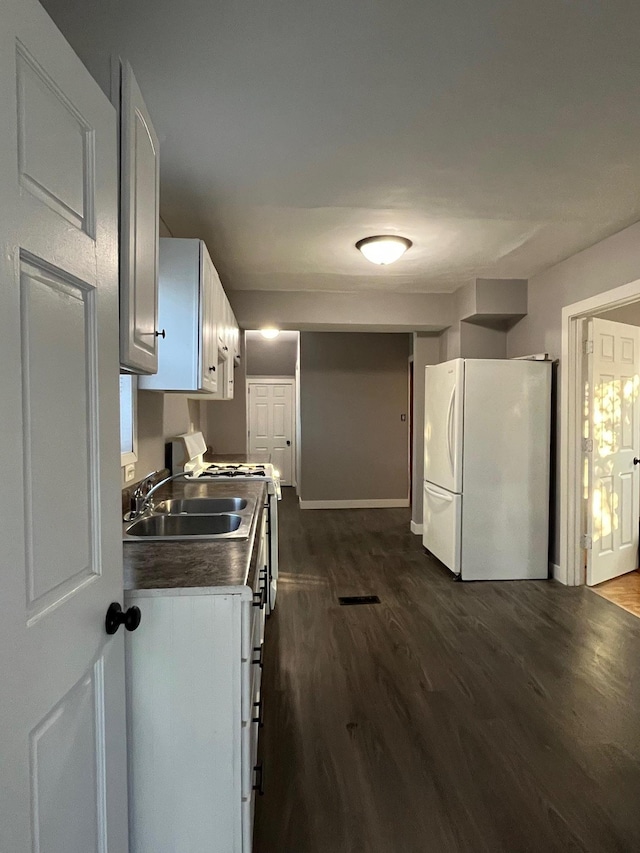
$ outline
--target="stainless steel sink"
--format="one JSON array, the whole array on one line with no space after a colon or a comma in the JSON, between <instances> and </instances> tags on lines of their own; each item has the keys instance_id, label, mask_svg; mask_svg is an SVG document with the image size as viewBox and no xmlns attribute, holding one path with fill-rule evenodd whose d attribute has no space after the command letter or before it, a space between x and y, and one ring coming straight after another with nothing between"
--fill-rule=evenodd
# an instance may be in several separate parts
<instances>
[{"instance_id":1,"label":"stainless steel sink","mask_svg":"<svg viewBox=\"0 0 640 853\"><path fill-rule=\"evenodd\" d=\"M124 540L141 539L147 540L188 539L242 539L248 537L251 524L252 513L242 515L234 514L204 515L173 515L168 514L149 514L140 517L126 527L124 533Z\"/></svg>"},{"instance_id":2,"label":"stainless steel sink","mask_svg":"<svg viewBox=\"0 0 640 853\"><path fill-rule=\"evenodd\" d=\"M234 497L228 498L204 498L184 498L163 500L153 505L153 512L172 515L191 514L210 514L239 512L247 507L247 499Z\"/></svg>"}]
</instances>

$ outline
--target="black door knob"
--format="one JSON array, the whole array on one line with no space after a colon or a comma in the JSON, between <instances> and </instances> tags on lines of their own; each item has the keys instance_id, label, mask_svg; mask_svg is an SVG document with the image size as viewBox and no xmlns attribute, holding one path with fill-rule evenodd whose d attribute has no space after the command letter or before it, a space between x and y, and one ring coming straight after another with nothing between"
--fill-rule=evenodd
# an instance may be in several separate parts
<instances>
[{"instance_id":1,"label":"black door knob","mask_svg":"<svg viewBox=\"0 0 640 853\"><path fill-rule=\"evenodd\" d=\"M634 457L633 462L634 465L636 465L640 464L640 458Z\"/></svg>"},{"instance_id":2,"label":"black door knob","mask_svg":"<svg viewBox=\"0 0 640 853\"><path fill-rule=\"evenodd\" d=\"M128 631L133 631L137 629L141 621L141 610L136 606L129 607L126 612L123 611L120 604L116 602L112 602L108 609L105 620L105 627L107 634L111 635L116 633L122 623Z\"/></svg>"},{"instance_id":3,"label":"black door knob","mask_svg":"<svg viewBox=\"0 0 640 853\"><path fill-rule=\"evenodd\" d=\"M289 440L286 441L287 446L291 446L291 441Z\"/></svg>"}]
</instances>

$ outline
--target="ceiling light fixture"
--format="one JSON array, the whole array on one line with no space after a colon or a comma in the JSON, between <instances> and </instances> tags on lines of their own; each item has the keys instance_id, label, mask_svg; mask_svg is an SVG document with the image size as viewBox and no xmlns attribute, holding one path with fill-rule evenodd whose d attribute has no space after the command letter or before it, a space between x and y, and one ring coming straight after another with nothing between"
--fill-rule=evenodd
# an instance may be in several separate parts
<instances>
[{"instance_id":1,"label":"ceiling light fixture","mask_svg":"<svg viewBox=\"0 0 640 853\"><path fill-rule=\"evenodd\" d=\"M280 330L276 328L270 328L264 328L260 330L260 334L266 339L274 339L279 336Z\"/></svg>"},{"instance_id":2,"label":"ceiling light fixture","mask_svg":"<svg viewBox=\"0 0 640 853\"><path fill-rule=\"evenodd\" d=\"M358 241L355 245L370 262L380 265L385 265L390 264L398 260L412 245L412 241L403 237L392 235L381 235L364 238Z\"/></svg>"}]
</instances>

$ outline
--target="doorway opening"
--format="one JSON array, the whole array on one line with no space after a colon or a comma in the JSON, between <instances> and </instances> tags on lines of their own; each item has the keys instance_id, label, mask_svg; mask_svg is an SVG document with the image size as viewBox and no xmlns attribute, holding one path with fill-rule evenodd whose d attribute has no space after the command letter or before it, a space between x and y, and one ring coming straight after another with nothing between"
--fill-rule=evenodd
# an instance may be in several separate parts
<instances>
[{"instance_id":1,"label":"doorway opening","mask_svg":"<svg viewBox=\"0 0 640 853\"><path fill-rule=\"evenodd\" d=\"M245 331L246 370L246 415L247 433L246 438L247 456L257 461L271 462L279 472L281 485L298 487L300 428L298 381L299 369L299 331L282 331L275 337L266 338L258 331Z\"/></svg>"},{"instance_id":2,"label":"doorway opening","mask_svg":"<svg viewBox=\"0 0 640 853\"><path fill-rule=\"evenodd\" d=\"M640 537L640 280L567 307L563 311L563 375L561 379L561 566L556 567L556 577L571 585L587 584L597 593L640 616L640 574L638 570L638 552Z\"/></svg>"}]
</instances>

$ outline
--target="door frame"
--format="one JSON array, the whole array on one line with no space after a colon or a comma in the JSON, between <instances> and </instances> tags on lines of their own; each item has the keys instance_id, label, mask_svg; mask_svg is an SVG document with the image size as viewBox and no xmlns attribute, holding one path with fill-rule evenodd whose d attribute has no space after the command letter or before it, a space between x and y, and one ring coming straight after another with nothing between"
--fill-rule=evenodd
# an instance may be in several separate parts
<instances>
[{"instance_id":1,"label":"door frame","mask_svg":"<svg viewBox=\"0 0 640 853\"><path fill-rule=\"evenodd\" d=\"M581 513L582 506L581 483L583 456L581 441L581 415L583 404L583 373L585 364L582 340L583 321L597 313L640 301L640 278L629 283L566 306L562 310L562 333L560 390L560 565L553 565L553 575L555 579L568 586L577 586L586 584L586 571L583 563L580 542L582 532Z\"/></svg>"},{"instance_id":2,"label":"door frame","mask_svg":"<svg viewBox=\"0 0 640 853\"><path fill-rule=\"evenodd\" d=\"M291 446L292 454L292 481L291 486L297 489L298 477L297 467L298 455L298 445L297 426L299 422L299 403L298 384L296 376L267 376L251 375L246 377L246 391L245 395L246 417L246 453L250 455L250 440L249 436L250 414L250 390L251 385L265 384L290 385L292 389L293 417Z\"/></svg>"}]
</instances>

